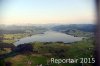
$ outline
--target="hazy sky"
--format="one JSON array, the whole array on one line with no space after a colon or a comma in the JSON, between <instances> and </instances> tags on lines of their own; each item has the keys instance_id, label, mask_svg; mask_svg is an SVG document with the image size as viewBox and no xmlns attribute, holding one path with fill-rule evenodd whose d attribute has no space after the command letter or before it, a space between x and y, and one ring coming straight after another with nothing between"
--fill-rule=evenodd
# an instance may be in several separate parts
<instances>
[{"instance_id":1,"label":"hazy sky","mask_svg":"<svg viewBox=\"0 0 100 66\"><path fill-rule=\"evenodd\" d=\"M2 18L1 17L0 19L2 19L2 22L4 24L10 24L8 25L13 24L40 24L55 23L64 23L68 24L73 23L94 23L95 17L95 11L94 0L3 0L2 5L1 12L2 10Z\"/></svg>"}]
</instances>

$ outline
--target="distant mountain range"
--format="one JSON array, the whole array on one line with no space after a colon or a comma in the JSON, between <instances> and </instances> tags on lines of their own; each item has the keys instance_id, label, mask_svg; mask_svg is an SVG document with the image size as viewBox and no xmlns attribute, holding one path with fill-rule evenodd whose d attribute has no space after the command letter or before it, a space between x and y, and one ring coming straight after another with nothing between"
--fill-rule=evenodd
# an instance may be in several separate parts
<instances>
[{"instance_id":1,"label":"distant mountain range","mask_svg":"<svg viewBox=\"0 0 100 66\"><path fill-rule=\"evenodd\" d=\"M62 31L75 30L73 29L87 32L94 32L96 27L96 25L94 24L69 24L71 25L65 24L66 25L62 24L45 24L43 25L36 25L24 26L10 25L8 26L4 25L0 25L0 34L4 34L7 33L5 34L10 33L25 33L26 31L37 32L35 33L40 32L41 33L42 32L50 30L58 31Z\"/></svg>"},{"instance_id":2,"label":"distant mountain range","mask_svg":"<svg viewBox=\"0 0 100 66\"><path fill-rule=\"evenodd\" d=\"M68 25L62 25L56 26L50 29L57 31L62 31L75 29L82 31L89 32L94 32L96 28L96 25L94 24L72 24Z\"/></svg>"}]
</instances>

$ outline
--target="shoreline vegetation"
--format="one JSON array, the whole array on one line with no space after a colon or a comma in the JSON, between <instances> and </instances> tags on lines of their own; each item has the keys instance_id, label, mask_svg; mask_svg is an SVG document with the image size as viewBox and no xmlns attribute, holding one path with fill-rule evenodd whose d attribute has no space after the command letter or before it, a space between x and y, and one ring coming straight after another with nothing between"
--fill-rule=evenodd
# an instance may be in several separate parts
<instances>
[{"instance_id":1,"label":"shoreline vegetation","mask_svg":"<svg viewBox=\"0 0 100 66\"><path fill-rule=\"evenodd\" d=\"M89 32L82 30L74 29L70 28L72 29L66 29L69 27L63 27L63 31L61 25L58 30L58 28L54 28L57 29L54 31L62 32L66 34L72 35L72 36L76 37L83 36L81 37L86 37L88 38L84 38L80 41L73 42L69 43L59 42L34 42L23 44L17 45L19 46L14 46L13 42L17 41L22 38L30 36L37 34L43 34L43 32L47 31L51 28L52 30L55 29L50 27L46 29L35 27L33 28L35 29L31 29L34 27L31 26L32 27L27 27L27 30L25 27L25 25L23 28L21 27L24 31L24 29L26 29L25 32L22 31L22 33L18 32L16 34L16 32L0 34L0 66L8 66L6 65L13 66L34 66L43 64L41 65L46 66L79 66L83 65L79 63L68 64L70 63L66 64L62 64L62 63L60 64L50 63L50 58L73 58L71 59L76 58L94 58L94 54L95 48L94 50L95 46L94 42L95 42L93 33L95 32ZM91 63L84 63L85 66L93 66L93 64ZM17 30L20 30L20 27L17 27Z\"/></svg>"},{"instance_id":2,"label":"shoreline vegetation","mask_svg":"<svg viewBox=\"0 0 100 66\"><path fill-rule=\"evenodd\" d=\"M33 36L31 35L36 35L38 34L34 34L24 33L20 33L16 34L6 34L0 35L1 39L0 37L0 40L4 40L1 42L8 43L12 43L12 44L17 41L18 41L23 38ZM37 33L40 34L44 34L42 33Z\"/></svg>"},{"instance_id":3,"label":"shoreline vegetation","mask_svg":"<svg viewBox=\"0 0 100 66\"><path fill-rule=\"evenodd\" d=\"M1 39L0 37L0 40L2 40L2 42L7 43L13 43L17 41L18 41L23 38L28 37L35 35L38 35L36 34L31 34L25 33L23 34L20 33L16 34L6 34L0 35ZM94 37L93 33L85 32L83 32L85 33L76 31L74 32L62 32L62 33L76 37L85 37L83 39L89 38L90 37ZM40 34L44 34L42 33L37 33ZM72 43L71 41L70 43ZM77 32L77 33L76 34L76 32ZM58 42L59 42L59 41L58 40Z\"/></svg>"},{"instance_id":4,"label":"shoreline vegetation","mask_svg":"<svg viewBox=\"0 0 100 66\"><path fill-rule=\"evenodd\" d=\"M24 66L26 65L24 64L28 64L26 66L29 65L28 62L30 61L32 63L31 66L36 66L34 65L41 64L46 65L48 63L49 65L50 66L67 66L65 65L71 66L75 66L75 65L79 66L80 64L81 63L73 64L52 64L47 62L48 61L50 61L50 58L90 58L94 57L93 55L94 53L92 52L96 51L94 49L94 44L93 44L94 42L92 38L88 38L90 39L85 39L81 41L70 43L72 44L65 44L62 42L36 42L23 44L16 46L18 47L13 47L13 49L10 49L12 47L7 48L7 47L2 49L3 52L1 54L5 53L9 53L8 54L5 59L4 62L7 63L5 62L9 62L13 65L11 66ZM88 65L92 66L92 64L85 63L87 64L84 65L88 66ZM9 48L10 51L8 51Z\"/></svg>"}]
</instances>

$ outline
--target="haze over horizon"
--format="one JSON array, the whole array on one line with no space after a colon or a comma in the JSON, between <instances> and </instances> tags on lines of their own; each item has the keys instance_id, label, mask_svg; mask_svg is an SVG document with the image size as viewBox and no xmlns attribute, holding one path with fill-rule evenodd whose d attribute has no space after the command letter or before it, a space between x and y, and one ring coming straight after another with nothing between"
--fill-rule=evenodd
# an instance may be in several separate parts
<instances>
[{"instance_id":1,"label":"haze over horizon","mask_svg":"<svg viewBox=\"0 0 100 66\"><path fill-rule=\"evenodd\" d=\"M1 12L2 10L2 15L0 19L2 21L1 24L10 25L20 25L35 24L58 24L56 23L61 24L94 24L95 22L95 5L94 0L4 0L2 3Z\"/></svg>"}]
</instances>

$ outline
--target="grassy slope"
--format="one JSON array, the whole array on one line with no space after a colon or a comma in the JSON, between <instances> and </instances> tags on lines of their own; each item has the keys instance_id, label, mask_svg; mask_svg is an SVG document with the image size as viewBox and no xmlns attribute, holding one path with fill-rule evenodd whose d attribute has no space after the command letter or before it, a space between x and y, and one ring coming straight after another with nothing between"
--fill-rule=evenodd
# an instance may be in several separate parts
<instances>
[{"instance_id":1,"label":"grassy slope","mask_svg":"<svg viewBox=\"0 0 100 66\"><path fill-rule=\"evenodd\" d=\"M68 57L73 58L84 58L82 57L88 58L92 56L93 56L93 48L94 48L93 44L93 40L91 39L87 39L89 40L84 40L70 44L71 45L67 44L66 45L62 43L63 44L59 43L47 43L49 44L40 42L30 43L33 45L34 49L34 50L38 50L39 51L38 55L37 53L33 53L32 55L26 55L20 54L22 55L16 55L15 57L11 57L6 59L6 63L8 61L12 63L12 66L28 66L30 65L26 62L31 61L32 65L30 66L36 66L36 64L41 64L45 65L47 63L47 59L50 60L50 57L56 57L57 59L60 55L58 54L64 54L65 56L65 58L70 58ZM80 64L58 64L60 65L54 64L49 65L52 66L80 66ZM49 57L48 57L44 55L48 53L49 53L53 54L49 56ZM60 50L64 50L64 53L61 53ZM60 53L55 53L55 52L59 52ZM90 65L85 65L88 66Z\"/></svg>"},{"instance_id":2,"label":"grassy slope","mask_svg":"<svg viewBox=\"0 0 100 66\"><path fill-rule=\"evenodd\" d=\"M4 38L3 42L6 43L11 43L15 42L16 39L18 39L29 36L29 34L24 34L18 33L20 34L4 34L3 37Z\"/></svg>"}]
</instances>

